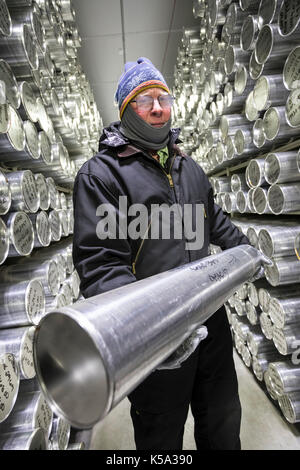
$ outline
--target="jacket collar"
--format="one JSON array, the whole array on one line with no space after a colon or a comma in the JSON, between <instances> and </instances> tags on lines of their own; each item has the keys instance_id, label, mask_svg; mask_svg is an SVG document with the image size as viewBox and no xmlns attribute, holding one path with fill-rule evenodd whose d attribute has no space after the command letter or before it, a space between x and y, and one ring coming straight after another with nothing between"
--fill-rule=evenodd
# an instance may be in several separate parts
<instances>
[{"instance_id":1,"label":"jacket collar","mask_svg":"<svg viewBox=\"0 0 300 470\"><path fill-rule=\"evenodd\" d=\"M120 121L112 123L109 127L103 129L103 132L100 138L99 145L99 151L106 147L116 148L120 147L117 153L118 157L128 157L141 152L141 150L130 143L128 139L120 133L119 129ZM175 148L176 154L184 157L185 155L181 151L175 144L183 142L179 138L181 128L174 128L170 130L170 139L169 146Z\"/></svg>"}]
</instances>

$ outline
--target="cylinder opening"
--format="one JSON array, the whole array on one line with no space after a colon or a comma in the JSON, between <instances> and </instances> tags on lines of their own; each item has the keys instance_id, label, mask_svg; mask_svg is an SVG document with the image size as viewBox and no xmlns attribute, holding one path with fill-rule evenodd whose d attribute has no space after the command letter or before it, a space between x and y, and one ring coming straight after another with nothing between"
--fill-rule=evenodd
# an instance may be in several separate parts
<instances>
[{"instance_id":1,"label":"cylinder opening","mask_svg":"<svg viewBox=\"0 0 300 470\"><path fill-rule=\"evenodd\" d=\"M35 333L34 342L34 359L37 377L43 392L51 404L55 413L68 421L75 427L84 429L91 427L107 414L110 401L110 387L105 367L100 352L91 336L78 321L65 314L52 312L42 319Z\"/></svg>"}]
</instances>

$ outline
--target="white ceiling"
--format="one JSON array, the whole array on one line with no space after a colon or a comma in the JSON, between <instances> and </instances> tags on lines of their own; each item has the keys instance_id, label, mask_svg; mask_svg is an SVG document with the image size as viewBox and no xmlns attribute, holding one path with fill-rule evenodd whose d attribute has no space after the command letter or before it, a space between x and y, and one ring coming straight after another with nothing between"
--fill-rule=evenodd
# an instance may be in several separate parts
<instances>
[{"instance_id":1,"label":"white ceiling","mask_svg":"<svg viewBox=\"0 0 300 470\"><path fill-rule=\"evenodd\" d=\"M182 37L182 28L199 24L199 20L194 18L192 10L193 0L76 0L72 0L76 14L76 21L83 44L79 50L79 58L83 69L91 85L99 111L105 125L118 119L118 110L114 103L114 96L119 78L123 71L123 53L125 52L126 61L133 61L142 56L149 58L153 63L163 74L169 86L173 87L174 73L174 67L177 56L177 49ZM123 7L125 50L123 52L122 28L122 3Z\"/></svg>"}]
</instances>

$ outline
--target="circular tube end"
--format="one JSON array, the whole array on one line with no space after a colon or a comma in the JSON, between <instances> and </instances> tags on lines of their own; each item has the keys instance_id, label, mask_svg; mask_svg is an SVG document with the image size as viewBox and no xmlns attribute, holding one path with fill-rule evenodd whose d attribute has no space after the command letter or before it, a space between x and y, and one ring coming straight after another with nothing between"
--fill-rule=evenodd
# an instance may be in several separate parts
<instances>
[{"instance_id":1,"label":"circular tube end","mask_svg":"<svg viewBox=\"0 0 300 470\"><path fill-rule=\"evenodd\" d=\"M77 315L76 321L64 308L64 312L52 311L42 319L35 333L34 340L34 359L37 378L41 388L56 414L70 422L73 427L85 429L90 428L108 413L111 402L111 389L106 368L98 348L94 340L91 326L86 326L86 322Z\"/></svg>"}]
</instances>

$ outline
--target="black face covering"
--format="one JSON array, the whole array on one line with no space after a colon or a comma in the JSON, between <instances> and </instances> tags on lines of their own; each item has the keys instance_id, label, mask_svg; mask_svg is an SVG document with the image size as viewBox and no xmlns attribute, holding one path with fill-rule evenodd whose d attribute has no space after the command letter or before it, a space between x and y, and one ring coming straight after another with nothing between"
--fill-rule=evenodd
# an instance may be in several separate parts
<instances>
[{"instance_id":1,"label":"black face covering","mask_svg":"<svg viewBox=\"0 0 300 470\"><path fill-rule=\"evenodd\" d=\"M159 128L154 127L144 121L133 109L129 104L126 108L122 116L120 130L123 135L141 147L147 149L159 150L165 147L169 140L169 133L171 126L171 117L165 125Z\"/></svg>"}]
</instances>

